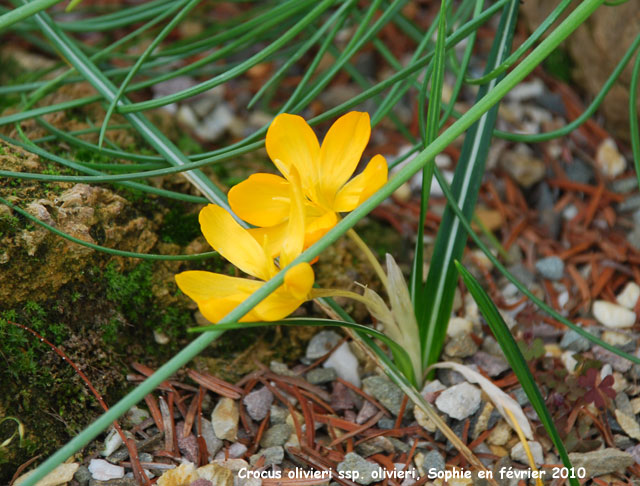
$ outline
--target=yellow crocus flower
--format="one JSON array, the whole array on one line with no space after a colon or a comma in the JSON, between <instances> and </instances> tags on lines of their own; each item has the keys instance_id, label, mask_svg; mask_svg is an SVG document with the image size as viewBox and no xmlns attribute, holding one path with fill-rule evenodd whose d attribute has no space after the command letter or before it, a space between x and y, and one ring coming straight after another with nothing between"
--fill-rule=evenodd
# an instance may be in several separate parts
<instances>
[{"instance_id":1,"label":"yellow crocus flower","mask_svg":"<svg viewBox=\"0 0 640 486\"><path fill-rule=\"evenodd\" d=\"M200 211L199 218L202 232L208 243L226 259L244 272L260 280L241 278L204 271L185 271L175 276L178 287L198 304L200 311L207 320L216 323L262 286L263 282L273 277L279 271L272 258L261 244L224 209L214 204L209 204ZM282 285L244 316L240 321L273 321L281 319L290 314L308 299L314 280L313 270L308 263L301 263L287 271ZM295 203L290 205L286 233L280 253L280 264L284 267L300 254L303 248L304 236L304 218L300 193L297 184L290 184L288 198Z\"/></svg>"},{"instance_id":2,"label":"yellow crocus flower","mask_svg":"<svg viewBox=\"0 0 640 486\"><path fill-rule=\"evenodd\" d=\"M305 247L314 243L337 223L339 213L352 211L376 191L387 181L388 171L386 160L380 155L374 156L360 174L349 180L355 171L370 137L371 129L369 115L363 112L350 112L339 118L331 127L321 145L313 131L301 116L280 113L272 122L266 136L266 149L269 156L284 177L262 173L255 174L231 189L228 196L231 209L242 219L257 227L249 230L259 242L267 241L267 252L273 256L277 255L286 235L291 202L289 195L293 171L298 174L304 195Z\"/></svg>"}]
</instances>

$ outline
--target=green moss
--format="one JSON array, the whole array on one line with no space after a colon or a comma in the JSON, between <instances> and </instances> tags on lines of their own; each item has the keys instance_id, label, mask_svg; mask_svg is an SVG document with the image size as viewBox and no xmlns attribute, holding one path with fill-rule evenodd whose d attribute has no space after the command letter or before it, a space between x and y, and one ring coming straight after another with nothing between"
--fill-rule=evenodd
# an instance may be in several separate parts
<instances>
[{"instance_id":1,"label":"green moss","mask_svg":"<svg viewBox=\"0 0 640 486\"><path fill-rule=\"evenodd\" d=\"M163 242L174 243L184 246L188 244L200 234L200 230L197 213L186 213L182 206L176 205L165 215L160 232L160 236Z\"/></svg>"}]
</instances>

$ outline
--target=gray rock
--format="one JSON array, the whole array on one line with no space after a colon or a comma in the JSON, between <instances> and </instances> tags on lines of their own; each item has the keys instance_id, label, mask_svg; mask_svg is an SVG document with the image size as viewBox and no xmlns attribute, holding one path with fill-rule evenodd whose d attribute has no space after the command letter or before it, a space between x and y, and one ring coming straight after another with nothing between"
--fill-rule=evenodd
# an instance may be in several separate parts
<instances>
[{"instance_id":1,"label":"gray rock","mask_svg":"<svg viewBox=\"0 0 640 486\"><path fill-rule=\"evenodd\" d=\"M564 269L564 262L558 256L552 256L541 259L536 262L536 268L541 275L545 278L551 280L558 280L563 277Z\"/></svg>"},{"instance_id":2,"label":"gray rock","mask_svg":"<svg viewBox=\"0 0 640 486\"><path fill-rule=\"evenodd\" d=\"M629 453L637 464L640 464L640 444L639 444L627 449L625 452Z\"/></svg>"},{"instance_id":3,"label":"gray rock","mask_svg":"<svg viewBox=\"0 0 640 486\"><path fill-rule=\"evenodd\" d=\"M491 355L483 351L479 351L472 357L472 362L487 373L491 377L496 377L511 368L505 359Z\"/></svg>"},{"instance_id":4,"label":"gray rock","mask_svg":"<svg viewBox=\"0 0 640 486\"><path fill-rule=\"evenodd\" d=\"M365 458L371 456L375 454L384 452L388 454L392 454L395 450L394 445L386 437L380 436L363 442L356 446L356 452Z\"/></svg>"},{"instance_id":5,"label":"gray rock","mask_svg":"<svg viewBox=\"0 0 640 486\"><path fill-rule=\"evenodd\" d=\"M227 455L229 459L235 459L242 458L248 449L247 446L239 442L235 442L229 446L227 450L219 451L215 458L216 461L224 461L227 457Z\"/></svg>"},{"instance_id":6,"label":"gray rock","mask_svg":"<svg viewBox=\"0 0 640 486\"><path fill-rule=\"evenodd\" d=\"M284 451L283 447L279 446L275 446L264 449L258 453L251 456L250 461L251 465L255 465L261 457L265 457L264 467L268 467L281 464L284 459Z\"/></svg>"},{"instance_id":7,"label":"gray rock","mask_svg":"<svg viewBox=\"0 0 640 486\"><path fill-rule=\"evenodd\" d=\"M636 177L630 177L614 180L611 184L612 191L624 194L632 192L638 187L638 181Z\"/></svg>"},{"instance_id":8,"label":"gray rock","mask_svg":"<svg viewBox=\"0 0 640 486\"><path fill-rule=\"evenodd\" d=\"M89 486L138 486L137 481L132 477L124 477L126 478L114 479L105 481L94 479L93 478L88 482Z\"/></svg>"},{"instance_id":9,"label":"gray rock","mask_svg":"<svg viewBox=\"0 0 640 486\"><path fill-rule=\"evenodd\" d=\"M544 211L550 209L552 209L555 203L555 199L552 190L546 182L541 182L538 186L535 191L535 206L538 211Z\"/></svg>"},{"instance_id":10,"label":"gray rock","mask_svg":"<svg viewBox=\"0 0 640 486\"><path fill-rule=\"evenodd\" d=\"M336 371L332 368L314 368L307 373L305 377L308 382L315 385L329 383L335 380L337 376Z\"/></svg>"},{"instance_id":11,"label":"gray rock","mask_svg":"<svg viewBox=\"0 0 640 486\"><path fill-rule=\"evenodd\" d=\"M533 274L523 263L517 263L508 267L509 272L513 274L516 278L516 279L527 287L534 283L535 279Z\"/></svg>"},{"instance_id":12,"label":"gray rock","mask_svg":"<svg viewBox=\"0 0 640 486\"><path fill-rule=\"evenodd\" d=\"M309 342L306 350L305 357L311 360L317 360L325 355L339 343L342 338L338 333L330 330L322 331L313 336L313 337Z\"/></svg>"},{"instance_id":13,"label":"gray rock","mask_svg":"<svg viewBox=\"0 0 640 486\"><path fill-rule=\"evenodd\" d=\"M221 449L223 445L223 441L217 438L214 431L213 426L209 420L202 418L202 429L201 434L204 438L209 456L213 457Z\"/></svg>"},{"instance_id":14,"label":"gray rock","mask_svg":"<svg viewBox=\"0 0 640 486\"><path fill-rule=\"evenodd\" d=\"M609 363L614 370L624 373L628 371L631 367L632 363L626 359L619 356L599 346L595 345L592 350L595 358L605 363Z\"/></svg>"},{"instance_id":15,"label":"gray rock","mask_svg":"<svg viewBox=\"0 0 640 486\"><path fill-rule=\"evenodd\" d=\"M522 407L526 406L531 404L523 388L522 387L518 387L512 391L512 393L515 399L521 407Z\"/></svg>"},{"instance_id":16,"label":"gray rock","mask_svg":"<svg viewBox=\"0 0 640 486\"><path fill-rule=\"evenodd\" d=\"M523 445L520 441L511 448L510 455L512 459L519 462L523 464L529 465L529 461ZM534 461L538 466L543 463L544 459L542 447L540 443L535 441L527 441L532 454Z\"/></svg>"},{"instance_id":17,"label":"gray rock","mask_svg":"<svg viewBox=\"0 0 640 486\"><path fill-rule=\"evenodd\" d=\"M364 485L368 485L378 480L373 477L374 473L378 471L379 466L366 460L357 454L352 452L347 454L342 462L337 465L337 470L345 474L351 474L354 482Z\"/></svg>"},{"instance_id":18,"label":"gray rock","mask_svg":"<svg viewBox=\"0 0 640 486\"><path fill-rule=\"evenodd\" d=\"M640 208L640 195L635 194L626 198L625 200L618 204L618 211L625 211L636 210Z\"/></svg>"},{"instance_id":19,"label":"gray rock","mask_svg":"<svg viewBox=\"0 0 640 486\"><path fill-rule=\"evenodd\" d=\"M267 387L263 387L252 391L244 397L243 402L246 408L248 414L254 421L262 421L267 416L274 399L272 392Z\"/></svg>"},{"instance_id":20,"label":"gray rock","mask_svg":"<svg viewBox=\"0 0 640 486\"><path fill-rule=\"evenodd\" d=\"M395 428L395 420L387 417L382 417L378 422L378 428L386 430L390 430Z\"/></svg>"},{"instance_id":21,"label":"gray rock","mask_svg":"<svg viewBox=\"0 0 640 486\"><path fill-rule=\"evenodd\" d=\"M399 415L404 395L398 386L385 377L379 376L372 376L363 380L363 390L377 400L395 416ZM406 409L410 409L408 405Z\"/></svg>"},{"instance_id":22,"label":"gray rock","mask_svg":"<svg viewBox=\"0 0 640 486\"><path fill-rule=\"evenodd\" d=\"M423 464L423 469L427 475L432 468L434 473L445 470L446 466L443 456L436 450L432 450L425 454Z\"/></svg>"},{"instance_id":23,"label":"gray rock","mask_svg":"<svg viewBox=\"0 0 640 486\"><path fill-rule=\"evenodd\" d=\"M286 409L277 405L272 405L270 409L271 410L270 415L270 423L273 425L278 424L285 423L286 420L289 413Z\"/></svg>"},{"instance_id":24,"label":"gray rock","mask_svg":"<svg viewBox=\"0 0 640 486\"><path fill-rule=\"evenodd\" d=\"M565 169L567 177L571 180L580 183L586 184L590 182L594 177L594 171L592 167L576 157L574 160L567 164Z\"/></svg>"},{"instance_id":25,"label":"gray rock","mask_svg":"<svg viewBox=\"0 0 640 486\"><path fill-rule=\"evenodd\" d=\"M292 427L285 423L286 424L278 424L273 426L266 431L261 439L260 444L263 448L267 448L284 445L287 441L292 432Z\"/></svg>"},{"instance_id":26,"label":"gray rock","mask_svg":"<svg viewBox=\"0 0 640 486\"><path fill-rule=\"evenodd\" d=\"M615 405L616 409L625 414L631 417L635 416L634 415L634 411L627 394L623 392L621 392L616 395L615 400Z\"/></svg>"},{"instance_id":27,"label":"gray rock","mask_svg":"<svg viewBox=\"0 0 640 486\"><path fill-rule=\"evenodd\" d=\"M462 420L468 417L477 411L481 402L481 393L478 388L466 382L453 386L442 392L438 397L435 402L437 408L451 417L458 420Z\"/></svg>"},{"instance_id":28,"label":"gray rock","mask_svg":"<svg viewBox=\"0 0 640 486\"><path fill-rule=\"evenodd\" d=\"M75 473L73 479L77 481L80 486L87 486L92 478L91 474L87 467L82 464Z\"/></svg>"},{"instance_id":29,"label":"gray rock","mask_svg":"<svg viewBox=\"0 0 640 486\"><path fill-rule=\"evenodd\" d=\"M586 477L591 478L615 472L621 472L628 467L634 464L635 461L632 455L626 452L611 448L608 448L586 453L570 453L569 458L574 468L584 467L586 470Z\"/></svg>"},{"instance_id":30,"label":"gray rock","mask_svg":"<svg viewBox=\"0 0 640 486\"><path fill-rule=\"evenodd\" d=\"M564 349L576 352L584 352L590 349L591 345L590 341L579 334L573 330L568 329L564 334L561 340L559 345Z\"/></svg>"},{"instance_id":31,"label":"gray rock","mask_svg":"<svg viewBox=\"0 0 640 486\"><path fill-rule=\"evenodd\" d=\"M457 335L450 339L446 345L444 350L447 355L451 357L464 358L474 355L478 350L478 346L469 334L463 333Z\"/></svg>"},{"instance_id":32,"label":"gray rock","mask_svg":"<svg viewBox=\"0 0 640 486\"><path fill-rule=\"evenodd\" d=\"M636 225L632 231L627 234L627 239L628 241L635 249L640 250L640 225Z\"/></svg>"},{"instance_id":33,"label":"gray rock","mask_svg":"<svg viewBox=\"0 0 640 486\"><path fill-rule=\"evenodd\" d=\"M276 374L283 376L298 376L294 372L290 370L286 364L276 361L270 361L270 370Z\"/></svg>"}]
</instances>

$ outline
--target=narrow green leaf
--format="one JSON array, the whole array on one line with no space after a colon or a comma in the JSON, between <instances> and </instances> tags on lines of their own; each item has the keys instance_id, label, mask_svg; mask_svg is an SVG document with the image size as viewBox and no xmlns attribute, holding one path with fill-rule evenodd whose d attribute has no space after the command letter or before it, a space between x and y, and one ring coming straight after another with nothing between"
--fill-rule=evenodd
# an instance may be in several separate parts
<instances>
[{"instance_id":1,"label":"narrow green leaf","mask_svg":"<svg viewBox=\"0 0 640 486\"><path fill-rule=\"evenodd\" d=\"M447 0L442 0L438 20L438 32L435 50L431 68L431 76L426 75L419 96L418 108L420 133L423 141L423 147L427 146L437 137L442 98L442 90L444 81L447 25ZM410 292L416 311L422 307L423 301L418 296L423 285L424 247L424 225L427 213L433 174L433 164L429 164L422 170L422 183L420 209L410 286ZM426 93L430 81L431 85L427 113L425 121L424 108L427 100ZM424 342L425 329L419 325L421 342Z\"/></svg>"},{"instance_id":2,"label":"narrow green leaf","mask_svg":"<svg viewBox=\"0 0 640 486\"><path fill-rule=\"evenodd\" d=\"M452 210L447 206L440 225L426 283L418 299L424 302L417 317L421 330L424 367L428 366L437 360L443 345L453 303L457 274L453 261L460 258L466 245L467 235ZM452 190L455 199L468 219L473 215L488 153L492 134L497 117L498 105L493 105L471 128L467 133L453 179ZM505 7L485 70L490 71L508 56L512 42L516 24L519 1L513 0ZM499 81L499 77L482 86L476 100L481 99L495 88Z\"/></svg>"},{"instance_id":3,"label":"narrow green leaf","mask_svg":"<svg viewBox=\"0 0 640 486\"><path fill-rule=\"evenodd\" d=\"M16 23L52 6L64 0L33 0L33 1L5 13L0 18L0 32L1 32L8 27Z\"/></svg>"},{"instance_id":4,"label":"narrow green leaf","mask_svg":"<svg viewBox=\"0 0 640 486\"><path fill-rule=\"evenodd\" d=\"M516 375L523 389L555 446L566 468L571 470L572 466L566 450L538 387L520 350L498 310L487 294L469 271L456 260L455 264L466 286L473 297L505 355L509 364ZM572 486L579 486L578 480L570 477L569 481Z\"/></svg>"}]
</instances>

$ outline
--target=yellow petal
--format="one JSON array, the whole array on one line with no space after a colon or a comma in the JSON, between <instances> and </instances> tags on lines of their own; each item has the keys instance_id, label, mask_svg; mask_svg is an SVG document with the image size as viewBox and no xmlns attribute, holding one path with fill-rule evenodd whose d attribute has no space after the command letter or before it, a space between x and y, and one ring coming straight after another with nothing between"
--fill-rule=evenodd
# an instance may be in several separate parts
<instances>
[{"instance_id":1,"label":"yellow petal","mask_svg":"<svg viewBox=\"0 0 640 486\"><path fill-rule=\"evenodd\" d=\"M313 271L308 263L302 263L289 270L285 275L285 283L275 291L254 309L260 320L273 321L283 319L296 310L307 299L314 281Z\"/></svg>"},{"instance_id":2,"label":"yellow petal","mask_svg":"<svg viewBox=\"0 0 640 486\"><path fill-rule=\"evenodd\" d=\"M348 180L356 169L363 152L369 140L371 129L369 115L365 112L350 112L339 118L330 128L321 146L318 162L319 188L319 196L323 199L322 204L332 205L337 192Z\"/></svg>"},{"instance_id":3,"label":"yellow petal","mask_svg":"<svg viewBox=\"0 0 640 486\"><path fill-rule=\"evenodd\" d=\"M298 256L302 252L305 239L305 223L304 204L302 192L300 185L300 179L296 168L292 165L290 173L290 182L289 186L290 192L290 210L289 219L280 257L280 261L281 267L286 266Z\"/></svg>"},{"instance_id":4,"label":"yellow petal","mask_svg":"<svg viewBox=\"0 0 640 486\"><path fill-rule=\"evenodd\" d=\"M264 249L264 250L271 258L275 258L280 254L287 231L288 221L286 221L278 225L262 228L260 227L247 229L248 231L254 238Z\"/></svg>"},{"instance_id":5,"label":"yellow petal","mask_svg":"<svg viewBox=\"0 0 640 486\"><path fill-rule=\"evenodd\" d=\"M327 211L318 216L311 217L307 215L305 230L305 248L310 246L317 241L332 228L337 224L338 220L337 215L332 211Z\"/></svg>"},{"instance_id":6,"label":"yellow petal","mask_svg":"<svg viewBox=\"0 0 640 486\"><path fill-rule=\"evenodd\" d=\"M226 210L216 205L210 204L201 210L199 217L202 232L209 244L225 258L244 272L267 281L275 272L275 267L272 260L268 257L263 248L249 232L240 226Z\"/></svg>"},{"instance_id":7,"label":"yellow petal","mask_svg":"<svg viewBox=\"0 0 640 486\"><path fill-rule=\"evenodd\" d=\"M262 173L252 175L244 181L229 189L228 198L231 209L238 217L252 225L264 227L269 226L274 226L283 222L288 218L290 213L289 182L285 179L277 175Z\"/></svg>"},{"instance_id":8,"label":"yellow petal","mask_svg":"<svg viewBox=\"0 0 640 486\"><path fill-rule=\"evenodd\" d=\"M340 189L336 197L333 208L337 212L350 212L361 204L386 183L388 176L388 167L385 158L380 155L376 155L371 160L363 171Z\"/></svg>"},{"instance_id":9,"label":"yellow petal","mask_svg":"<svg viewBox=\"0 0 640 486\"><path fill-rule=\"evenodd\" d=\"M176 282L181 291L192 299L197 302L207 300L213 298L223 298L232 296L241 293L251 293L261 286L261 282L242 278L235 277L204 271L186 271L175 275Z\"/></svg>"},{"instance_id":10,"label":"yellow petal","mask_svg":"<svg viewBox=\"0 0 640 486\"><path fill-rule=\"evenodd\" d=\"M306 300L313 285L314 281L314 273L310 264L308 263L300 263L286 272L284 279L284 289L297 299Z\"/></svg>"},{"instance_id":11,"label":"yellow petal","mask_svg":"<svg viewBox=\"0 0 640 486\"><path fill-rule=\"evenodd\" d=\"M291 166L295 166L302 180L302 184L305 190L313 188L313 182L317 177L315 170L318 155L320 150L317 138L313 131L302 117L289 114L279 114L273 121L269 127L265 141L267 153L271 159L287 178Z\"/></svg>"}]
</instances>

